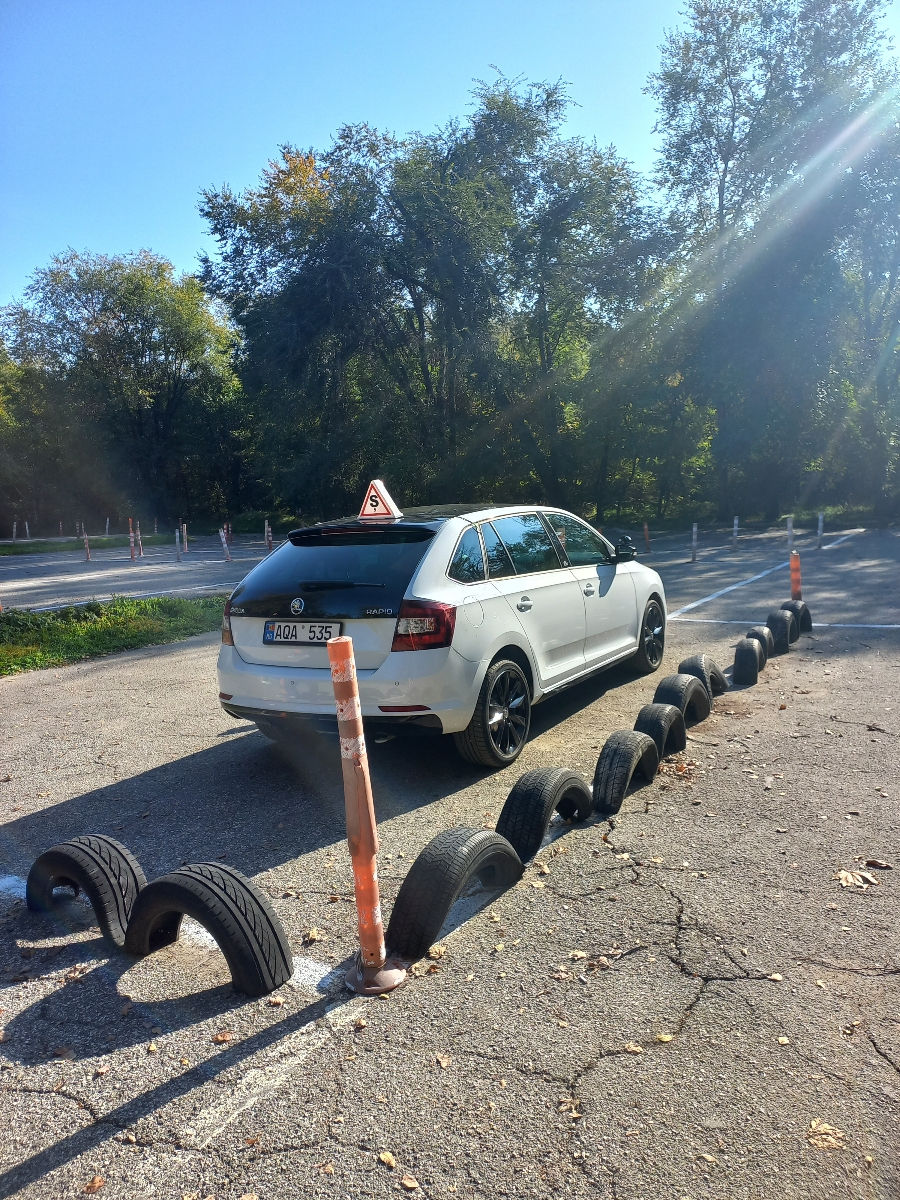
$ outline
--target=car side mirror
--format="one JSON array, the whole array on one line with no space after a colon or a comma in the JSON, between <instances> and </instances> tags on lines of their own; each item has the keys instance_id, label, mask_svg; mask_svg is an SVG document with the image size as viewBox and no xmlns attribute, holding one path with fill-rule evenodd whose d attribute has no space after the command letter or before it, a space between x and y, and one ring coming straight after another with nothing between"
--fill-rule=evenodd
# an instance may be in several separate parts
<instances>
[{"instance_id":1,"label":"car side mirror","mask_svg":"<svg viewBox=\"0 0 900 1200\"><path fill-rule=\"evenodd\" d=\"M616 562L626 562L635 559L637 555L637 550L632 539L626 535L619 539L616 548Z\"/></svg>"}]
</instances>

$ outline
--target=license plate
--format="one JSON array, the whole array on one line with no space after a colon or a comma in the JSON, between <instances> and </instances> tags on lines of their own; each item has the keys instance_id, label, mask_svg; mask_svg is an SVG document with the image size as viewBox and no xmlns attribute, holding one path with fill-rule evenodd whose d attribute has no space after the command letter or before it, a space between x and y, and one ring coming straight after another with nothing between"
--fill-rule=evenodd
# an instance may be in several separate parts
<instances>
[{"instance_id":1,"label":"license plate","mask_svg":"<svg viewBox=\"0 0 900 1200\"><path fill-rule=\"evenodd\" d=\"M341 634L341 624L333 622L304 622L267 620L265 624L263 636L264 644L282 645L321 644Z\"/></svg>"}]
</instances>

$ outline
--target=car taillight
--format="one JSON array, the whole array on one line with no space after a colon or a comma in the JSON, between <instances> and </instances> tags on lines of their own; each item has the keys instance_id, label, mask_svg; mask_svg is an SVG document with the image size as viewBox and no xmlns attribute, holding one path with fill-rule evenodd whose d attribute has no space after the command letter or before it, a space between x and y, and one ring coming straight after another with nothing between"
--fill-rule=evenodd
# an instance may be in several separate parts
<instances>
[{"instance_id":1,"label":"car taillight","mask_svg":"<svg viewBox=\"0 0 900 1200\"><path fill-rule=\"evenodd\" d=\"M223 614L221 632L221 638L222 644L234 646L234 642L232 634L230 617L231 609L230 598L225 604Z\"/></svg>"},{"instance_id":2,"label":"car taillight","mask_svg":"<svg viewBox=\"0 0 900 1200\"><path fill-rule=\"evenodd\" d=\"M401 605L391 649L393 652L448 647L451 643L455 627L456 609L453 605L432 601L404 600Z\"/></svg>"}]
</instances>

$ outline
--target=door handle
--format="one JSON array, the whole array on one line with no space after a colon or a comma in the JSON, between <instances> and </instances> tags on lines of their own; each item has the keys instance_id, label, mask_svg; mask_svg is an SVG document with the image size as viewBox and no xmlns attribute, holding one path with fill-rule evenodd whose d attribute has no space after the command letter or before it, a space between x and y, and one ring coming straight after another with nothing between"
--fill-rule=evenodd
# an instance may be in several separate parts
<instances>
[{"instance_id":1,"label":"door handle","mask_svg":"<svg viewBox=\"0 0 900 1200\"><path fill-rule=\"evenodd\" d=\"M517 609L522 612L530 611L533 605L531 598L526 595L522 596L517 604Z\"/></svg>"},{"instance_id":2,"label":"door handle","mask_svg":"<svg viewBox=\"0 0 900 1200\"><path fill-rule=\"evenodd\" d=\"M594 593L594 589L592 585L588 584L584 589L584 596L592 596Z\"/></svg>"}]
</instances>

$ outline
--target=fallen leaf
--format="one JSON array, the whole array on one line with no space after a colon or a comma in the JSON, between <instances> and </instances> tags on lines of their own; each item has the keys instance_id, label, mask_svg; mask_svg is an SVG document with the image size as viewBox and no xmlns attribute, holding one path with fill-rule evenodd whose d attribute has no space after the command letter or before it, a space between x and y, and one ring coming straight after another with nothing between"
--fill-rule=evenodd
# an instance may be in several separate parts
<instances>
[{"instance_id":1,"label":"fallen leaf","mask_svg":"<svg viewBox=\"0 0 900 1200\"><path fill-rule=\"evenodd\" d=\"M150 1042L147 1047L147 1054L153 1054L158 1052L158 1048L155 1042Z\"/></svg>"},{"instance_id":2,"label":"fallen leaf","mask_svg":"<svg viewBox=\"0 0 900 1200\"><path fill-rule=\"evenodd\" d=\"M105 1064L101 1064L96 1067L93 1073L93 1078L98 1078L108 1073L110 1069L109 1065Z\"/></svg>"},{"instance_id":3,"label":"fallen leaf","mask_svg":"<svg viewBox=\"0 0 900 1200\"><path fill-rule=\"evenodd\" d=\"M91 1180L86 1183L82 1189L82 1192L88 1194L94 1194L100 1190L105 1184L105 1178L95 1175Z\"/></svg>"},{"instance_id":4,"label":"fallen leaf","mask_svg":"<svg viewBox=\"0 0 900 1200\"><path fill-rule=\"evenodd\" d=\"M572 1120L578 1120L582 1119L583 1115L580 1111L582 1100L577 1097L565 1096L567 1097L560 1097L558 1105L558 1111L569 1115Z\"/></svg>"},{"instance_id":5,"label":"fallen leaf","mask_svg":"<svg viewBox=\"0 0 900 1200\"><path fill-rule=\"evenodd\" d=\"M227 1030L222 1030L215 1033L212 1037L212 1042L216 1044L224 1044L229 1042L234 1039L234 1032Z\"/></svg>"},{"instance_id":6,"label":"fallen leaf","mask_svg":"<svg viewBox=\"0 0 900 1200\"><path fill-rule=\"evenodd\" d=\"M325 1174L329 1175L333 1175L335 1172L334 1164L331 1162L327 1162L319 1165L319 1169Z\"/></svg>"},{"instance_id":7,"label":"fallen leaf","mask_svg":"<svg viewBox=\"0 0 900 1200\"><path fill-rule=\"evenodd\" d=\"M366 1028L368 1024L367 1019L361 1016L354 1021L354 1028L357 1030L362 1030Z\"/></svg>"},{"instance_id":8,"label":"fallen leaf","mask_svg":"<svg viewBox=\"0 0 900 1200\"><path fill-rule=\"evenodd\" d=\"M545 883L540 880L531 880L529 885L536 889L541 889L545 888Z\"/></svg>"},{"instance_id":9,"label":"fallen leaf","mask_svg":"<svg viewBox=\"0 0 900 1200\"><path fill-rule=\"evenodd\" d=\"M660 1043L667 1043L673 1040L673 1034L669 1033L658 1033L655 1040Z\"/></svg>"},{"instance_id":10,"label":"fallen leaf","mask_svg":"<svg viewBox=\"0 0 900 1200\"><path fill-rule=\"evenodd\" d=\"M280 1007L284 1005L285 1001L283 997L279 996L270 996L267 1002L269 1007Z\"/></svg>"},{"instance_id":11,"label":"fallen leaf","mask_svg":"<svg viewBox=\"0 0 900 1200\"><path fill-rule=\"evenodd\" d=\"M406 1191L411 1191L419 1189L419 1183L413 1176L406 1174L401 1177L400 1184Z\"/></svg>"},{"instance_id":12,"label":"fallen leaf","mask_svg":"<svg viewBox=\"0 0 900 1200\"><path fill-rule=\"evenodd\" d=\"M785 1036L779 1036L777 1040L779 1045L784 1046L790 1044L790 1039Z\"/></svg>"},{"instance_id":13,"label":"fallen leaf","mask_svg":"<svg viewBox=\"0 0 900 1200\"><path fill-rule=\"evenodd\" d=\"M783 703L779 705L779 711L783 711L787 708L786 704Z\"/></svg>"},{"instance_id":14,"label":"fallen leaf","mask_svg":"<svg viewBox=\"0 0 900 1200\"><path fill-rule=\"evenodd\" d=\"M237 1200L259 1200L258 1195L254 1193L243 1193Z\"/></svg>"},{"instance_id":15,"label":"fallen leaf","mask_svg":"<svg viewBox=\"0 0 900 1200\"><path fill-rule=\"evenodd\" d=\"M644 1051L642 1046L634 1042L627 1042L624 1048L625 1052L636 1055L642 1054Z\"/></svg>"},{"instance_id":16,"label":"fallen leaf","mask_svg":"<svg viewBox=\"0 0 900 1200\"><path fill-rule=\"evenodd\" d=\"M878 885L880 881L869 872L863 871L851 871L842 869L833 877L837 879L842 887L856 887L862 890L867 890L870 885Z\"/></svg>"},{"instance_id":17,"label":"fallen leaf","mask_svg":"<svg viewBox=\"0 0 900 1200\"><path fill-rule=\"evenodd\" d=\"M701 1153L695 1156L695 1160L700 1159L709 1164L717 1164L718 1160L713 1155L706 1153Z\"/></svg>"},{"instance_id":18,"label":"fallen leaf","mask_svg":"<svg viewBox=\"0 0 900 1200\"><path fill-rule=\"evenodd\" d=\"M379 1161L390 1169L394 1169L396 1166L396 1160L392 1153L388 1151L381 1151L378 1156Z\"/></svg>"},{"instance_id":19,"label":"fallen leaf","mask_svg":"<svg viewBox=\"0 0 900 1200\"><path fill-rule=\"evenodd\" d=\"M327 935L316 927L312 927L303 934L301 942L305 945L309 945L318 942L327 940Z\"/></svg>"},{"instance_id":20,"label":"fallen leaf","mask_svg":"<svg viewBox=\"0 0 900 1200\"><path fill-rule=\"evenodd\" d=\"M438 960L444 957L447 952L447 947L443 944L436 944L431 947L428 952L428 957L433 960Z\"/></svg>"},{"instance_id":21,"label":"fallen leaf","mask_svg":"<svg viewBox=\"0 0 900 1200\"><path fill-rule=\"evenodd\" d=\"M581 950L572 950L569 954L569 958L572 960L581 960L587 958L587 953Z\"/></svg>"},{"instance_id":22,"label":"fallen leaf","mask_svg":"<svg viewBox=\"0 0 900 1200\"><path fill-rule=\"evenodd\" d=\"M442 1069L447 1069L452 1061L452 1057L448 1054L436 1054L436 1060Z\"/></svg>"},{"instance_id":23,"label":"fallen leaf","mask_svg":"<svg viewBox=\"0 0 900 1200\"><path fill-rule=\"evenodd\" d=\"M820 1119L813 1119L805 1136L811 1144L823 1149L841 1149L844 1145L844 1132L828 1124Z\"/></svg>"},{"instance_id":24,"label":"fallen leaf","mask_svg":"<svg viewBox=\"0 0 900 1200\"><path fill-rule=\"evenodd\" d=\"M889 870L893 869L890 863L878 859L871 858L863 860L865 866L880 870Z\"/></svg>"},{"instance_id":25,"label":"fallen leaf","mask_svg":"<svg viewBox=\"0 0 900 1200\"><path fill-rule=\"evenodd\" d=\"M260 1135L256 1135L251 1137L245 1137L244 1141L246 1145L250 1146L254 1146L259 1145L261 1139Z\"/></svg>"},{"instance_id":26,"label":"fallen leaf","mask_svg":"<svg viewBox=\"0 0 900 1200\"><path fill-rule=\"evenodd\" d=\"M779 982L783 980L783 976L779 973L776 972L769 975L768 978L773 981Z\"/></svg>"},{"instance_id":27,"label":"fallen leaf","mask_svg":"<svg viewBox=\"0 0 900 1200\"><path fill-rule=\"evenodd\" d=\"M494 953L502 953L505 947L504 942L501 941L494 946Z\"/></svg>"},{"instance_id":28,"label":"fallen leaf","mask_svg":"<svg viewBox=\"0 0 900 1200\"><path fill-rule=\"evenodd\" d=\"M535 865L540 875L550 875L550 869L545 862L537 862Z\"/></svg>"}]
</instances>

